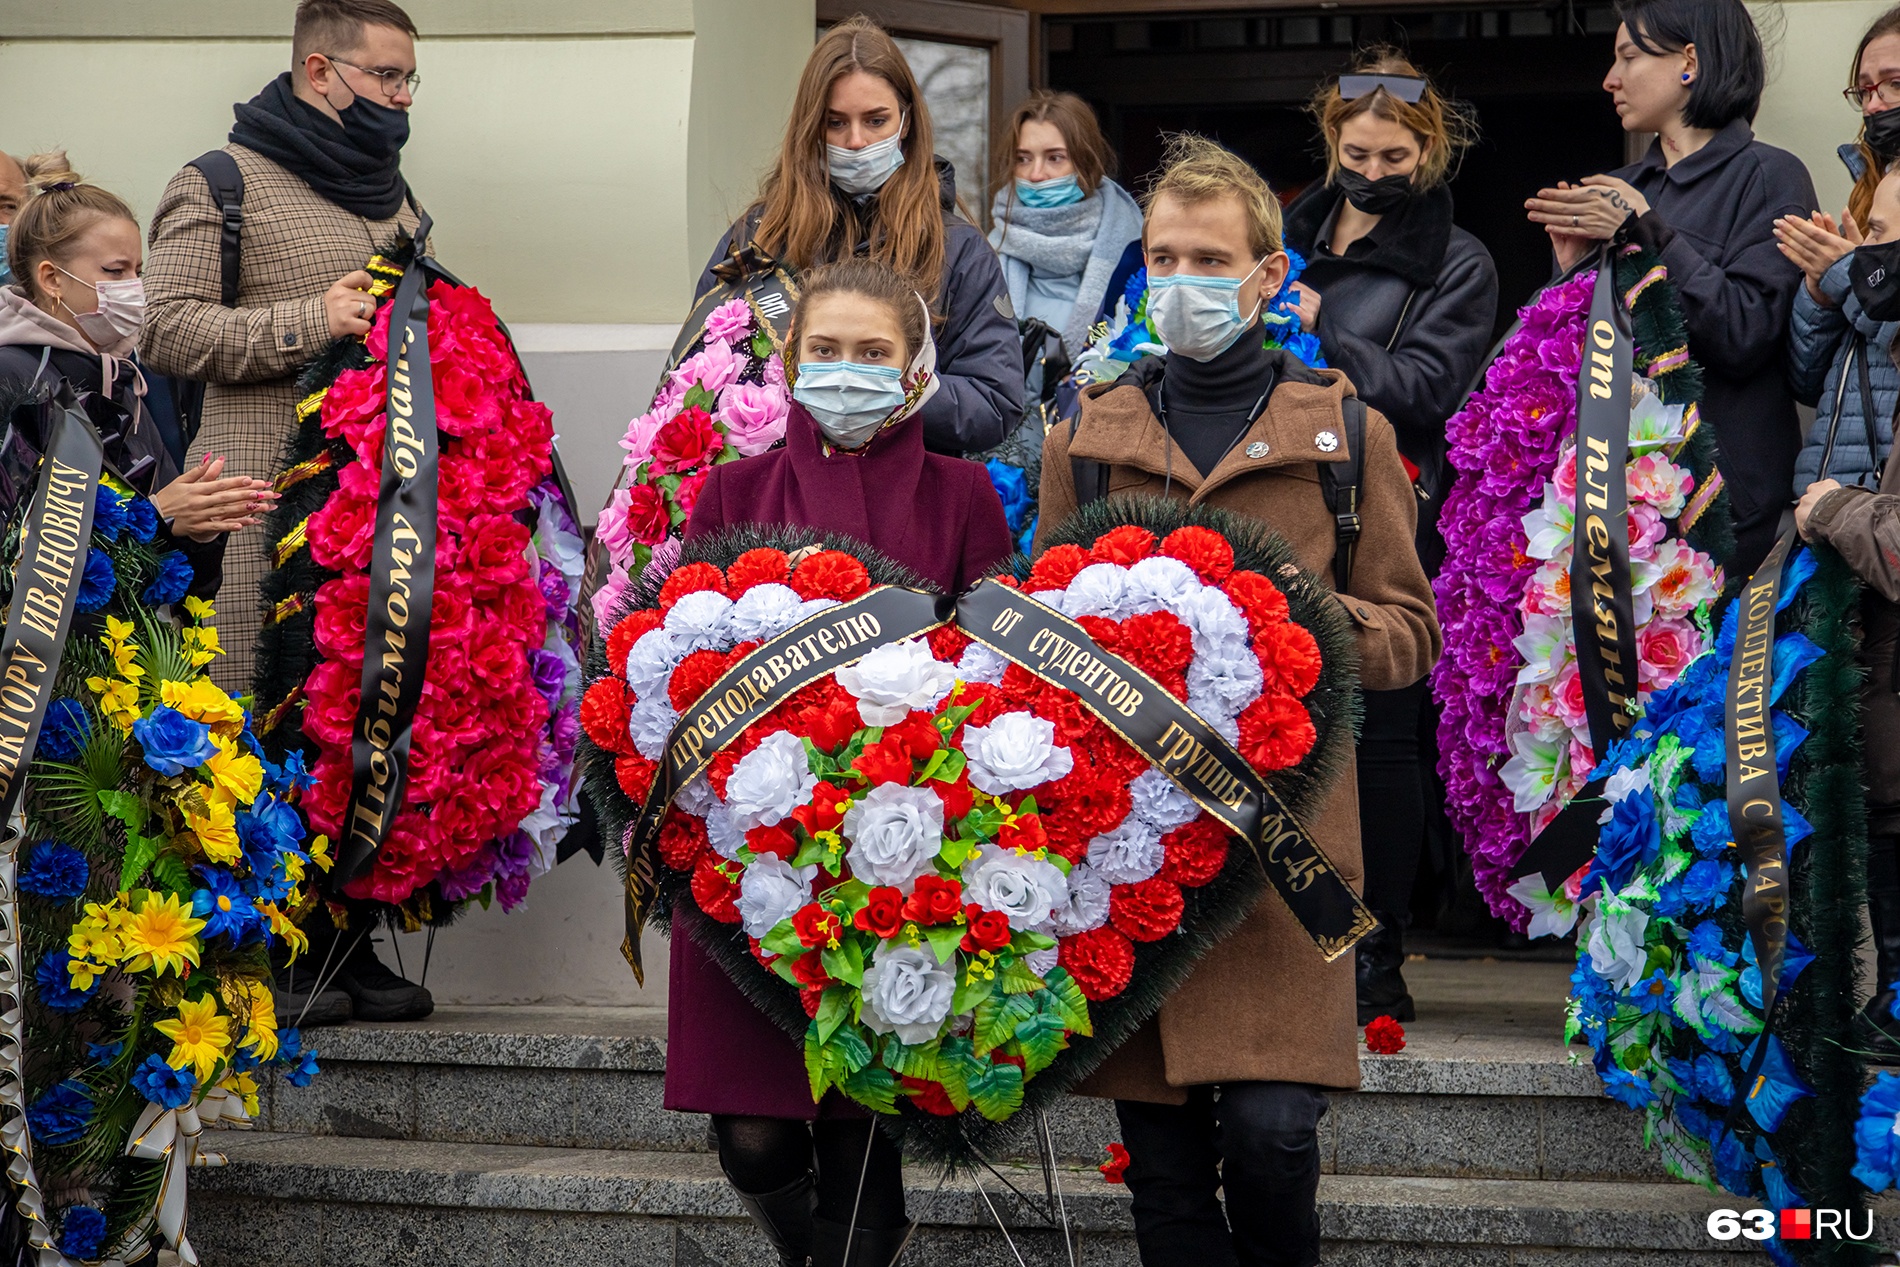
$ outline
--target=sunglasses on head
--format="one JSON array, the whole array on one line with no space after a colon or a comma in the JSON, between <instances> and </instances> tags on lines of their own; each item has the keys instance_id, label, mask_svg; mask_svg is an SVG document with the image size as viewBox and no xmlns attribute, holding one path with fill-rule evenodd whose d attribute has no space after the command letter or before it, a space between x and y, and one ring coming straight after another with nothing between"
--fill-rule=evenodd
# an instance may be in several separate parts
<instances>
[{"instance_id":1,"label":"sunglasses on head","mask_svg":"<svg viewBox=\"0 0 1900 1267\"><path fill-rule=\"evenodd\" d=\"M1383 74L1349 74L1340 76L1338 87L1342 99L1353 100L1383 88L1391 96L1410 105L1420 101L1428 85L1425 78Z\"/></svg>"}]
</instances>

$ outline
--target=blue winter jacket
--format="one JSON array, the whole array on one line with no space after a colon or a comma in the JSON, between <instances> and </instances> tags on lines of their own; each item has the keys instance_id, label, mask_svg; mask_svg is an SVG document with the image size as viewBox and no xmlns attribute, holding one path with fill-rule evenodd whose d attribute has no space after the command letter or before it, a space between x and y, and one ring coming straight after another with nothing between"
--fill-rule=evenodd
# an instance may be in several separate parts
<instances>
[{"instance_id":1,"label":"blue winter jacket","mask_svg":"<svg viewBox=\"0 0 1900 1267\"><path fill-rule=\"evenodd\" d=\"M1796 400L1816 406L1816 415L1796 462L1793 492L1797 498L1823 474L1844 484L1876 485L1893 442L1892 420L1900 400L1900 366L1895 366L1895 342L1900 333L1900 322L1876 322L1864 314L1847 278L1851 256L1838 260L1823 277L1821 289L1838 306L1828 307L1816 301L1803 285L1795 298L1790 324L1789 379ZM1865 356L1873 410L1873 450L1870 454L1868 424L1856 359Z\"/></svg>"}]
</instances>

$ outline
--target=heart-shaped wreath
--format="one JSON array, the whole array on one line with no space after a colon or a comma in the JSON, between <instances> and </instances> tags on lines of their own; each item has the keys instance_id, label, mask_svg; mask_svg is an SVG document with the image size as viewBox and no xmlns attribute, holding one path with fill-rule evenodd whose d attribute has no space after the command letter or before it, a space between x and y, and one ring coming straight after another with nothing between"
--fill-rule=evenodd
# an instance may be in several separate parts
<instances>
[{"instance_id":1,"label":"heart-shaped wreath","mask_svg":"<svg viewBox=\"0 0 1900 1267\"><path fill-rule=\"evenodd\" d=\"M865 545L803 529L749 529L690 544L670 576L645 579L594 654L582 714L584 759L603 826L627 844L635 898L652 876L661 914L690 901L718 932L708 948L752 999L802 1041L815 1100L831 1087L888 1115L928 1154L965 1157L988 1149L1003 1121L1077 1083L1159 1006L1204 951L1246 917L1266 873L1232 828L1243 782L1255 787L1282 836L1271 854L1292 857L1296 832L1325 883L1358 918L1350 892L1296 824L1340 767L1351 736L1353 653L1343 613L1280 539L1248 520L1173 503L1116 501L1086 508L1042 556L953 604ZM1348 947L1359 925L1325 942L1332 955ZM1240 777L1228 783L1212 762L1221 751Z\"/></svg>"}]
</instances>

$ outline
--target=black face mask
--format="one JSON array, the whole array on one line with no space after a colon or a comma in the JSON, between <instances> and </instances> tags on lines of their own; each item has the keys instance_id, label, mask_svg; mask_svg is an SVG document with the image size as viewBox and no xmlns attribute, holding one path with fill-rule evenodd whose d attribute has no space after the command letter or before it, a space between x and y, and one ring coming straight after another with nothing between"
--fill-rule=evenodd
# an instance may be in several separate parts
<instances>
[{"instance_id":1,"label":"black face mask","mask_svg":"<svg viewBox=\"0 0 1900 1267\"><path fill-rule=\"evenodd\" d=\"M1359 172L1341 166L1333 182L1355 208L1369 215L1384 215L1400 209L1413 195L1414 191L1410 175L1391 175L1370 181Z\"/></svg>"},{"instance_id":2,"label":"black face mask","mask_svg":"<svg viewBox=\"0 0 1900 1267\"><path fill-rule=\"evenodd\" d=\"M341 125L355 147L366 156L394 160L406 143L411 128L407 111L374 104L359 94L350 105L338 111Z\"/></svg>"},{"instance_id":3,"label":"black face mask","mask_svg":"<svg viewBox=\"0 0 1900 1267\"><path fill-rule=\"evenodd\" d=\"M1850 259L1849 274L1853 293L1867 316L1876 321L1885 322L1900 320L1900 240L1878 244L1866 244L1855 248Z\"/></svg>"},{"instance_id":4,"label":"black face mask","mask_svg":"<svg viewBox=\"0 0 1900 1267\"><path fill-rule=\"evenodd\" d=\"M1887 109L1866 118L1863 124L1863 140L1882 165L1892 164L1900 155L1900 109Z\"/></svg>"}]
</instances>

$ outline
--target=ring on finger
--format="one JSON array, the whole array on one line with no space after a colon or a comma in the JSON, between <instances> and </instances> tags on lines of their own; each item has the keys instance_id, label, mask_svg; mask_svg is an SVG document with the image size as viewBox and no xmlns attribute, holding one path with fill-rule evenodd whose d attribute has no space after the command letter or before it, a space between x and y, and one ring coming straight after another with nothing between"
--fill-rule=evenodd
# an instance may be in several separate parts
<instances>
[{"instance_id":1,"label":"ring on finger","mask_svg":"<svg viewBox=\"0 0 1900 1267\"><path fill-rule=\"evenodd\" d=\"M1580 227L1580 218L1577 214L1573 214L1572 218L1573 222L1573 228Z\"/></svg>"}]
</instances>

